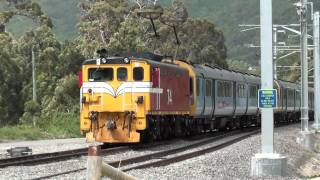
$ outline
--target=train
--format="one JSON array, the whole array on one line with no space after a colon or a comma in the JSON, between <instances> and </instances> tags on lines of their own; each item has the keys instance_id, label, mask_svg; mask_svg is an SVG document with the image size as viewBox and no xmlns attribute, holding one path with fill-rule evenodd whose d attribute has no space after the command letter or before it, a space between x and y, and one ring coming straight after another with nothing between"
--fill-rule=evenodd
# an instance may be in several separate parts
<instances>
[{"instance_id":1,"label":"train","mask_svg":"<svg viewBox=\"0 0 320 180\"><path fill-rule=\"evenodd\" d=\"M191 135L212 131L221 131L260 125L260 110L258 106L258 90L261 86L261 80L259 76L221 68L206 64L197 64L149 53L138 53L125 55L109 56L102 54L97 58L84 61L81 68L80 109L80 130L86 136L88 141L93 141L107 144L126 143L141 143ZM278 80L274 80L274 87L277 91L277 106L274 110L275 124L299 121L301 100L300 84ZM309 115L313 118L314 98L313 89L309 88Z\"/></svg>"}]
</instances>

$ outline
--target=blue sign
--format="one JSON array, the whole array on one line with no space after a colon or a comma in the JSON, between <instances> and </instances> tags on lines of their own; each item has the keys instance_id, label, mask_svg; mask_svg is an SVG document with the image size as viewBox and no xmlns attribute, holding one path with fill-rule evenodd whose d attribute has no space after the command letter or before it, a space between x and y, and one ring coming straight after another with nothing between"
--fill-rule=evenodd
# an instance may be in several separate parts
<instances>
[{"instance_id":1,"label":"blue sign","mask_svg":"<svg viewBox=\"0 0 320 180\"><path fill-rule=\"evenodd\" d=\"M277 107L277 90L275 89L259 89L258 94L258 100L259 108L273 108Z\"/></svg>"}]
</instances>

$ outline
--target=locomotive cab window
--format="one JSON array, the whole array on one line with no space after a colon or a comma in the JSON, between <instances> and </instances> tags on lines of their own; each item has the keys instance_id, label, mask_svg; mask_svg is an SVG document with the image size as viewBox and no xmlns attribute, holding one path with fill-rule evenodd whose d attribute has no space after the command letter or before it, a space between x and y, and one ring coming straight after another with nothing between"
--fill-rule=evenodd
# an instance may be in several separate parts
<instances>
[{"instance_id":1,"label":"locomotive cab window","mask_svg":"<svg viewBox=\"0 0 320 180\"><path fill-rule=\"evenodd\" d=\"M117 77L118 81L126 81L127 79L127 68L118 68L117 71Z\"/></svg>"},{"instance_id":2,"label":"locomotive cab window","mask_svg":"<svg viewBox=\"0 0 320 180\"><path fill-rule=\"evenodd\" d=\"M90 68L88 71L89 77L89 81L96 81L100 82L107 81L112 81L113 79L113 68Z\"/></svg>"},{"instance_id":3,"label":"locomotive cab window","mask_svg":"<svg viewBox=\"0 0 320 180\"><path fill-rule=\"evenodd\" d=\"M136 81L142 81L144 78L144 69L141 67L135 67L133 70L133 79Z\"/></svg>"}]
</instances>

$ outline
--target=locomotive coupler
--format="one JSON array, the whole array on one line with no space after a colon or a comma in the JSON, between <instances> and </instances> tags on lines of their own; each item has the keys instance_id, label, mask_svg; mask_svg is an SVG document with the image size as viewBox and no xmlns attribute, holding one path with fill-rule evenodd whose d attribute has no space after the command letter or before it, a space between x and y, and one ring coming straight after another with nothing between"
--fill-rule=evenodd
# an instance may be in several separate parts
<instances>
[{"instance_id":1,"label":"locomotive coupler","mask_svg":"<svg viewBox=\"0 0 320 180\"><path fill-rule=\"evenodd\" d=\"M112 130L116 129L116 124L114 120L109 120L106 125L106 126L108 130Z\"/></svg>"},{"instance_id":2,"label":"locomotive coupler","mask_svg":"<svg viewBox=\"0 0 320 180\"><path fill-rule=\"evenodd\" d=\"M97 121L98 120L99 112L95 111L90 111L89 115L89 119L92 121Z\"/></svg>"}]
</instances>

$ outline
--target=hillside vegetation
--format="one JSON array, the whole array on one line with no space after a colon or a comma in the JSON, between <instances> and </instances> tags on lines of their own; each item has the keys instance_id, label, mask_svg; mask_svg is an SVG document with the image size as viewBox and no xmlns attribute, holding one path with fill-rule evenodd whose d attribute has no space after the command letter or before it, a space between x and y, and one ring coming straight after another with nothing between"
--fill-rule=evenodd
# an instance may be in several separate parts
<instances>
[{"instance_id":1,"label":"hillside vegetation","mask_svg":"<svg viewBox=\"0 0 320 180\"><path fill-rule=\"evenodd\" d=\"M258 65L258 51L244 46L247 44L259 44L259 31L255 30L243 33L240 32L239 24L259 24L259 0L247 0L243 1L227 0L184 0L190 16L196 18L206 19L212 22L220 29L224 32L228 53L228 59L243 61L250 64ZM79 1L77 0L37 0L45 12L53 19L54 27L53 29L59 40L71 40L75 38L78 32L77 25L79 21L80 13L79 7L77 5ZM281 24L285 24L298 23L298 17L294 6L292 5L297 1L291 0L273 0L274 23ZM9 29L15 35L21 36L26 28L16 28L19 27L25 27L31 24L19 17L18 23L15 19L10 22ZM166 5L170 5L172 0L160 0L160 2ZM320 7L320 2L314 1L316 9ZM131 2L134 0L128 0Z\"/></svg>"}]
</instances>

